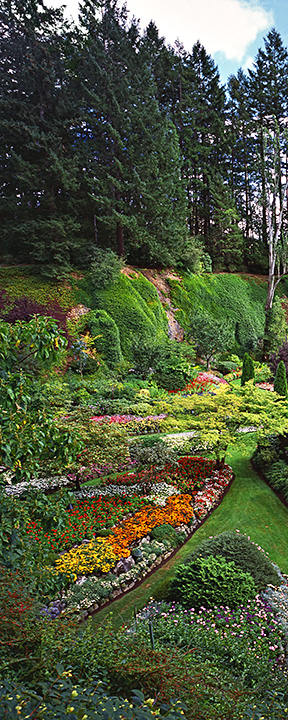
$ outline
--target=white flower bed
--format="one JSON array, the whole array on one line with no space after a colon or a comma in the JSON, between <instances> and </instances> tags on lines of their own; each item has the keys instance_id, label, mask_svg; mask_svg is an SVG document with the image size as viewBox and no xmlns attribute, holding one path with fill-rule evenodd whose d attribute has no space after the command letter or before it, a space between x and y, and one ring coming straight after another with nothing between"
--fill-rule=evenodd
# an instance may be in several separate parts
<instances>
[{"instance_id":1,"label":"white flower bed","mask_svg":"<svg viewBox=\"0 0 288 720\"><path fill-rule=\"evenodd\" d=\"M67 477L61 476L62 477L42 478L31 478L29 482L27 481L20 482L14 485L8 485L4 488L4 492L8 495L19 497L21 494L32 487L33 488L41 491L50 490L54 490L64 486L71 485L71 481Z\"/></svg>"}]
</instances>

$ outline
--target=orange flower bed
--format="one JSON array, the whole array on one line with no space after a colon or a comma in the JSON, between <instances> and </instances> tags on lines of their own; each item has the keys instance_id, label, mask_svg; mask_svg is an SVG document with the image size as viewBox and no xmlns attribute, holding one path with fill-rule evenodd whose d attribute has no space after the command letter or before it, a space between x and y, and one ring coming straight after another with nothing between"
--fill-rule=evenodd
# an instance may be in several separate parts
<instances>
[{"instance_id":1,"label":"orange flower bed","mask_svg":"<svg viewBox=\"0 0 288 720\"><path fill-rule=\"evenodd\" d=\"M142 538L154 528L160 525L168 523L174 527L183 523L187 524L192 518L194 513L191 504L191 496L187 494L172 495L168 498L164 507L155 506L151 504L136 512L133 517L127 519L117 527L113 528L113 535L108 536L107 540L112 547L115 554L119 557L129 557L131 545L136 541Z\"/></svg>"}]
</instances>

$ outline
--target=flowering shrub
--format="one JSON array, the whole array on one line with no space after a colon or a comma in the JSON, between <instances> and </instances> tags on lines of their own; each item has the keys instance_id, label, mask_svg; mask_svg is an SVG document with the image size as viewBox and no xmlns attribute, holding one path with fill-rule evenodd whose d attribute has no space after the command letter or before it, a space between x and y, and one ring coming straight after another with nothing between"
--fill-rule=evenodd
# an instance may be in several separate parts
<instances>
[{"instance_id":1,"label":"flowering shrub","mask_svg":"<svg viewBox=\"0 0 288 720\"><path fill-rule=\"evenodd\" d=\"M77 575L86 575L99 572L103 573L107 573L115 564L117 557L107 539L108 538L97 538L65 553L55 561L56 569L58 573L74 573Z\"/></svg>"},{"instance_id":2,"label":"flowering shrub","mask_svg":"<svg viewBox=\"0 0 288 720\"><path fill-rule=\"evenodd\" d=\"M226 379L221 378L209 372L200 372L197 376L182 389L169 391L169 394L175 394L179 393L183 395L191 394L195 393L202 393L210 389L213 385L221 383L226 383Z\"/></svg>"},{"instance_id":3,"label":"flowering shrub","mask_svg":"<svg viewBox=\"0 0 288 720\"><path fill-rule=\"evenodd\" d=\"M135 421L139 423L144 421L151 420L155 420L155 421L163 419L167 416L164 413L159 415L148 415L144 418L140 416L136 416L127 414L119 415L120 414L112 415L105 415L95 416L91 417L91 421L100 422L108 422L109 424L114 423L122 423L127 424Z\"/></svg>"},{"instance_id":4,"label":"flowering shrub","mask_svg":"<svg viewBox=\"0 0 288 720\"><path fill-rule=\"evenodd\" d=\"M117 486L141 484L145 482L159 483L164 482L174 485L180 492L189 493L193 495L202 488L207 487L207 479L211 478L209 497L213 497L213 487L218 490L222 489L230 482L232 475L231 467L226 466L220 471L214 471L215 462L202 457L183 456L173 465L166 465L161 471L154 467L148 470L137 473L126 473L116 477L114 481ZM109 484L110 482L108 478L103 484Z\"/></svg>"},{"instance_id":5,"label":"flowering shrub","mask_svg":"<svg viewBox=\"0 0 288 720\"><path fill-rule=\"evenodd\" d=\"M151 602L146 609L154 619L153 628L156 647L175 645L185 648L191 646L198 660L207 657L210 653L220 659L222 666L234 669L238 675L253 685L263 680L264 674L270 671L283 651L284 634L269 604L258 596L233 611L227 606L216 607L209 609L201 607L198 613L194 608L184 610L181 605ZM137 627L140 631L140 618L137 617ZM147 626L147 611L145 622Z\"/></svg>"}]
</instances>

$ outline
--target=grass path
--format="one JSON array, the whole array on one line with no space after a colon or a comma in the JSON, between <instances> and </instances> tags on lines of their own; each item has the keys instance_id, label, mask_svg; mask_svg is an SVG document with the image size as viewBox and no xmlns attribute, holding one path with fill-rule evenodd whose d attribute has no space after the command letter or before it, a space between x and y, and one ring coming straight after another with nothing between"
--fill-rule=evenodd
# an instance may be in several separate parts
<instances>
[{"instance_id":1,"label":"grass path","mask_svg":"<svg viewBox=\"0 0 288 720\"><path fill-rule=\"evenodd\" d=\"M273 492L258 476L251 466L249 459L252 454L255 444L254 436L248 436L244 444L235 445L227 456L227 461L233 468L236 477L229 491L220 505L179 551L158 570L144 581L141 585L93 616L93 622L97 625L101 624L109 613L113 612L113 625L115 630L131 619L135 606L139 609L146 604L151 596L153 597L158 587L173 574L174 570L203 540L226 530L238 530L246 534L269 554L270 559L278 565L284 573L288 575L288 509L281 502Z\"/></svg>"}]
</instances>

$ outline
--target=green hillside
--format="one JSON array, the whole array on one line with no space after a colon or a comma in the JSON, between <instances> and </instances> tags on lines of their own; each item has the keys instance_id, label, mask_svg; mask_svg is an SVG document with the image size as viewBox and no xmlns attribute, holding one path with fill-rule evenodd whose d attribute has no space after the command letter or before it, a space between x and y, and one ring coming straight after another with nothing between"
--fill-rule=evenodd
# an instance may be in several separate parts
<instances>
[{"instance_id":1,"label":"green hillside","mask_svg":"<svg viewBox=\"0 0 288 720\"><path fill-rule=\"evenodd\" d=\"M28 314L38 313L51 315L65 324L67 311L81 304L92 310L105 311L106 322L112 319L116 324L119 334L122 354L126 360L132 360L134 343L151 344L155 342L163 343L168 334L167 307L161 304L156 287L140 273L120 274L113 284L103 289L94 288L90 274L73 273L68 279L57 283L39 277L32 267L1 267L0 272L0 311L3 319L9 318L9 313L14 307L14 318L26 319ZM224 321L229 320L232 325L235 336L235 350L242 354L246 349L254 351L258 340L263 337L265 317L264 310L266 295L266 285L264 281L256 281L246 276L239 276L226 273L215 275L209 273L201 275L185 274L177 280L173 279L168 280L170 288L170 298L175 317L187 333L190 324L196 313L206 313L217 320ZM108 360L104 349L104 360Z\"/></svg>"}]
</instances>

